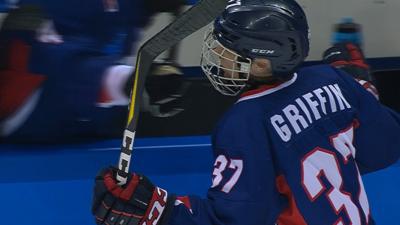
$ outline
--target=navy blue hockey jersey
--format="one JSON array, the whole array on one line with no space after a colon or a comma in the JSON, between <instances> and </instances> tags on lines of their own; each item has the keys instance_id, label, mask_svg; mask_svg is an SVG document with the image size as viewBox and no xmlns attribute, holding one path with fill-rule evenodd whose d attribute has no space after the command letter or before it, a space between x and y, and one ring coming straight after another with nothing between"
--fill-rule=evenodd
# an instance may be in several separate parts
<instances>
[{"instance_id":1,"label":"navy blue hockey jersey","mask_svg":"<svg viewBox=\"0 0 400 225\"><path fill-rule=\"evenodd\" d=\"M218 125L213 136L213 146L215 157L212 185L205 200L194 196L180 198L176 203L170 225L276 225L358 225L375 224L371 215L367 197L360 175L386 167L398 160L400 153L400 118L398 114L380 104L371 93L367 91L350 76L329 66L324 65L300 69L291 80L274 87L267 86L245 93L241 98L226 114Z\"/></svg>"},{"instance_id":2,"label":"navy blue hockey jersey","mask_svg":"<svg viewBox=\"0 0 400 225\"><path fill-rule=\"evenodd\" d=\"M96 106L102 86L103 77L105 72L109 67L120 64L121 58L126 54L131 54L132 46L139 36L139 29L149 21L152 15L144 9L144 0L21 0L18 4L39 4L54 23L56 31L62 36L63 43L44 43L37 40L36 33L32 32L11 32L7 51L0 52L4 61L0 73L0 136L8 140L41 142L54 141L68 141L75 137L84 137L103 136L97 132L107 131L104 136L113 137L117 134L121 134L126 114L126 106L118 106L106 108Z\"/></svg>"},{"instance_id":3,"label":"navy blue hockey jersey","mask_svg":"<svg viewBox=\"0 0 400 225\"><path fill-rule=\"evenodd\" d=\"M81 48L89 48L94 51L95 49L109 55L112 54L118 55L125 54L131 54L132 49L132 44L138 40L140 29L151 21L152 13L145 9L143 4L144 0L87 0L83 1L79 0L60 0L56 1L50 0L22 0L20 4L38 4L43 7L45 11L53 22L57 32L63 37L64 41L79 44Z\"/></svg>"}]
</instances>

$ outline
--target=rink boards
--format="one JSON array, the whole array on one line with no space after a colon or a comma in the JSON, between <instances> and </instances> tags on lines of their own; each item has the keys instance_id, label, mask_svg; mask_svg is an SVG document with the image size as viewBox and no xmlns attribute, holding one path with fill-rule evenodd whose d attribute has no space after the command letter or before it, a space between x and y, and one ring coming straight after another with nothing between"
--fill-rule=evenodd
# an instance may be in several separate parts
<instances>
[{"instance_id":1,"label":"rink boards","mask_svg":"<svg viewBox=\"0 0 400 225\"><path fill-rule=\"evenodd\" d=\"M0 163L1 167L0 180L0 190L2 202L0 209L2 220L1 224L12 225L38 224L43 225L69 225L73 224L88 225L94 225L90 210L92 191L93 179L100 168L114 164L118 160L120 140L111 140L85 144L56 146L18 146L4 145L0 146ZM165 138L146 138L136 140L133 167L136 171L144 173L160 186L178 194L193 194L204 196L210 184L210 172L213 161L209 136L197 136L195 137ZM400 196L397 191L400 184L400 165L396 164L390 168L365 176L364 180L370 201L372 212L379 224L394 224L400 220L400 214L396 213L400 205Z\"/></svg>"}]
</instances>

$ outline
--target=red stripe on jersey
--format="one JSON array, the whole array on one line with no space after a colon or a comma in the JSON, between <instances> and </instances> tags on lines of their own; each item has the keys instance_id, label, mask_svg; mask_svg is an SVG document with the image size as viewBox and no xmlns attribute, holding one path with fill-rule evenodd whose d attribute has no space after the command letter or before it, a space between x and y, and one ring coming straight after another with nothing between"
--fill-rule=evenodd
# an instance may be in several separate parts
<instances>
[{"instance_id":1,"label":"red stripe on jersey","mask_svg":"<svg viewBox=\"0 0 400 225\"><path fill-rule=\"evenodd\" d=\"M367 81L359 79L356 79L358 82L360 84L368 91L372 94L379 100L380 96L379 98L379 93L377 89L374 85Z\"/></svg>"},{"instance_id":2,"label":"red stripe on jersey","mask_svg":"<svg viewBox=\"0 0 400 225\"><path fill-rule=\"evenodd\" d=\"M31 96L40 86L45 79L45 77L41 75L30 73L28 67L31 48L25 42L18 40L13 40L10 45L8 52L3 54L7 54L7 60L4 70L0 71L0 119L5 118L15 112L20 106L24 104L25 100Z\"/></svg>"},{"instance_id":3,"label":"red stripe on jersey","mask_svg":"<svg viewBox=\"0 0 400 225\"><path fill-rule=\"evenodd\" d=\"M192 209L189 197L187 196L180 196L176 198L176 200L178 203L179 204L183 204L185 207L191 211Z\"/></svg>"},{"instance_id":4,"label":"red stripe on jersey","mask_svg":"<svg viewBox=\"0 0 400 225\"><path fill-rule=\"evenodd\" d=\"M98 103L108 103L112 102L112 99L109 93L106 89L107 88L102 88L98 97L97 102Z\"/></svg>"},{"instance_id":5,"label":"red stripe on jersey","mask_svg":"<svg viewBox=\"0 0 400 225\"><path fill-rule=\"evenodd\" d=\"M278 225L307 225L304 218L301 214L298 208L291 190L289 186L286 181L285 176L281 175L277 177L276 181L277 187L279 192L287 197L289 201L289 204L287 208L283 210L283 211L279 216L277 222Z\"/></svg>"},{"instance_id":6,"label":"red stripe on jersey","mask_svg":"<svg viewBox=\"0 0 400 225\"><path fill-rule=\"evenodd\" d=\"M273 85L263 85L256 89L245 92L239 97L242 97L240 98L245 97L257 94L265 91L276 87L280 85L282 83L277 83Z\"/></svg>"},{"instance_id":7,"label":"red stripe on jersey","mask_svg":"<svg viewBox=\"0 0 400 225\"><path fill-rule=\"evenodd\" d=\"M297 73L294 73L292 79L289 80L284 82L278 82L274 84L266 85L262 85L255 89L245 92L237 102L237 103L243 101L260 97L268 95L287 87L293 84L297 79Z\"/></svg>"}]
</instances>

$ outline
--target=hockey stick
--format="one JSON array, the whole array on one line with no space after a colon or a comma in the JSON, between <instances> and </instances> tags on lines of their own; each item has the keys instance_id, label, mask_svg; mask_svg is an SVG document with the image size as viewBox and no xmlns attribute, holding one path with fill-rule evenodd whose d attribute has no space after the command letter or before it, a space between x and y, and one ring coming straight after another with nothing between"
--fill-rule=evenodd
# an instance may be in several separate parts
<instances>
[{"instance_id":1,"label":"hockey stick","mask_svg":"<svg viewBox=\"0 0 400 225\"><path fill-rule=\"evenodd\" d=\"M219 15L225 8L227 6L228 0L200 0L198 3L178 17L177 19L141 46L138 52L136 65L135 76L133 87L131 94L131 102L129 107L128 124L124 132L123 140L118 167L118 171L116 178L118 181L119 185L124 185L127 181L132 153L137 124L139 113L140 100L144 89L145 79L148 72L154 59L163 52L176 44L194 32L207 25Z\"/></svg>"},{"instance_id":2,"label":"hockey stick","mask_svg":"<svg viewBox=\"0 0 400 225\"><path fill-rule=\"evenodd\" d=\"M172 47L169 51L167 58L167 61L175 62L177 59L177 55L179 44L177 44L173 46ZM172 22L178 18L182 11L182 8L184 7L179 7L178 9L173 12L172 13L173 18L171 22Z\"/></svg>"}]
</instances>

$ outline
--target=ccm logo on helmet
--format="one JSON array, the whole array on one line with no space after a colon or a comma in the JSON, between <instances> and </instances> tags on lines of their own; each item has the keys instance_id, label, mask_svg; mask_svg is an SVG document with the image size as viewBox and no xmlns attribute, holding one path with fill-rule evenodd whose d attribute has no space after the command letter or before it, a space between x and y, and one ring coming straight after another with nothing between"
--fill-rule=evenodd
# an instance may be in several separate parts
<instances>
[{"instance_id":1,"label":"ccm logo on helmet","mask_svg":"<svg viewBox=\"0 0 400 225\"><path fill-rule=\"evenodd\" d=\"M228 3L227 7L225 8L227 9L234 6L238 6L242 5L241 0L229 0Z\"/></svg>"},{"instance_id":2,"label":"ccm logo on helmet","mask_svg":"<svg viewBox=\"0 0 400 225\"><path fill-rule=\"evenodd\" d=\"M259 49L252 49L251 51L252 53L261 54L267 55L274 54L275 52L275 50L271 50Z\"/></svg>"}]
</instances>

